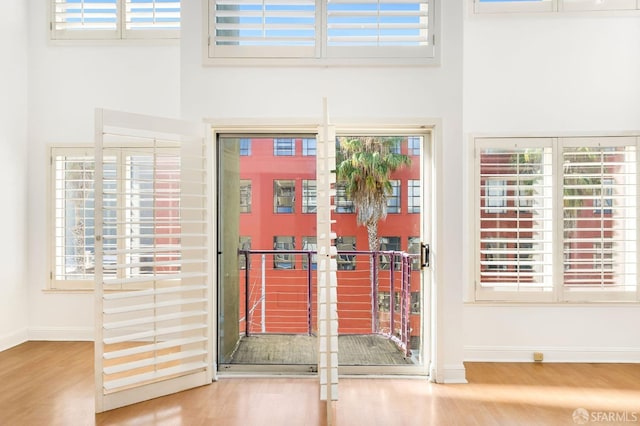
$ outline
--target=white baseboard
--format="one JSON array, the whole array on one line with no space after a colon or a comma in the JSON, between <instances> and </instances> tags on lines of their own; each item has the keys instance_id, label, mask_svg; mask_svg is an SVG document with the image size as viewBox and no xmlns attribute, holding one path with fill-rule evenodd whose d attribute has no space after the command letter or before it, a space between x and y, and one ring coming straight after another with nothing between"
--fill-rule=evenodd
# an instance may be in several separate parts
<instances>
[{"instance_id":1,"label":"white baseboard","mask_svg":"<svg viewBox=\"0 0 640 426\"><path fill-rule=\"evenodd\" d=\"M444 366L443 383L448 384L463 384L468 383L466 379L466 370L463 364L445 364Z\"/></svg>"},{"instance_id":2,"label":"white baseboard","mask_svg":"<svg viewBox=\"0 0 640 426\"><path fill-rule=\"evenodd\" d=\"M445 364L440 372L438 371L434 364L430 365L429 369L430 381L443 384L463 384L468 383L466 379L466 370L463 364Z\"/></svg>"},{"instance_id":3,"label":"white baseboard","mask_svg":"<svg viewBox=\"0 0 640 426\"><path fill-rule=\"evenodd\" d=\"M0 352L6 350L23 343L28 340L28 330L26 327L19 330L0 336Z\"/></svg>"},{"instance_id":4,"label":"white baseboard","mask_svg":"<svg viewBox=\"0 0 640 426\"><path fill-rule=\"evenodd\" d=\"M588 363L640 363L640 348L620 347L546 347L542 346L530 347L486 346L464 346L464 359L468 362L533 362L533 352L543 352L544 362L565 362Z\"/></svg>"},{"instance_id":5,"label":"white baseboard","mask_svg":"<svg viewBox=\"0 0 640 426\"><path fill-rule=\"evenodd\" d=\"M28 332L28 340L39 341L94 341L94 327L29 327Z\"/></svg>"}]
</instances>

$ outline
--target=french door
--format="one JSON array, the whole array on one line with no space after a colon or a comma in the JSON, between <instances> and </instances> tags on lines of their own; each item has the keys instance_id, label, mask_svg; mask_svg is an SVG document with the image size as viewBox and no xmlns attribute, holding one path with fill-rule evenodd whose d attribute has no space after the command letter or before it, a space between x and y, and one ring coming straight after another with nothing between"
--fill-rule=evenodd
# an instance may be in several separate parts
<instances>
[{"instance_id":1,"label":"french door","mask_svg":"<svg viewBox=\"0 0 640 426\"><path fill-rule=\"evenodd\" d=\"M186 122L97 109L95 141L95 264L100 266L95 269L95 359L96 413L209 383L212 379L210 266L208 184L209 176L201 127Z\"/></svg>"}]
</instances>

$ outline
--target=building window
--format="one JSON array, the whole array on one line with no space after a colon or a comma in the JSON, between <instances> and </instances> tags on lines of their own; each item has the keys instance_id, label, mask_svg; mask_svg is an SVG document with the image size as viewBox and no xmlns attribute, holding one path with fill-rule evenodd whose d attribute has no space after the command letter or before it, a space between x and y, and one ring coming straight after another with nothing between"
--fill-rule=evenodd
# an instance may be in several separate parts
<instances>
[{"instance_id":1,"label":"building window","mask_svg":"<svg viewBox=\"0 0 640 426\"><path fill-rule=\"evenodd\" d=\"M180 0L103 0L99 1L77 0L51 0L51 15L50 35L52 39L130 39L153 38L179 38L180 32Z\"/></svg>"},{"instance_id":2,"label":"building window","mask_svg":"<svg viewBox=\"0 0 640 426\"><path fill-rule=\"evenodd\" d=\"M240 179L240 213L251 213L252 188L251 180Z\"/></svg>"},{"instance_id":3,"label":"building window","mask_svg":"<svg viewBox=\"0 0 640 426\"><path fill-rule=\"evenodd\" d=\"M356 240L355 236L341 236L336 239L336 248L338 252L337 259L337 270L355 270L356 266L356 255L354 254L345 253L345 252L354 251L356 250Z\"/></svg>"},{"instance_id":4,"label":"building window","mask_svg":"<svg viewBox=\"0 0 640 426\"><path fill-rule=\"evenodd\" d=\"M302 180L302 213L316 213L317 209L317 199L316 184L316 180Z\"/></svg>"},{"instance_id":5,"label":"building window","mask_svg":"<svg viewBox=\"0 0 640 426\"><path fill-rule=\"evenodd\" d=\"M275 253L274 256L274 269L295 269L295 255L286 253ZM274 236L274 250L279 251L290 251L295 249L295 238L292 236Z\"/></svg>"},{"instance_id":6,"label":"building window","mask_svg":"<svg viewBox=\"0 0 640 426\"><path fill-rule=\"evenodd\" d=\"M336 213L355 213L355 207L353 201L348 198L346 192L346 184L343 182L338 182L336 185L336 195L335 197Z\"/></svg>"},{"instance_id":7,"label":"building window","mask_svg":"<svg viewBox=\"0 0 640 426\"><path fill-rule=\"evenodd\" d=\"M295 180L274 180L274 213L294 213L295 197Z\"/></svg>"},{"instance_id":8,"label":"building window","mask_svg":"<svg viewBox=\"0 0 640 426\"><path fill-rule=\"evenodd\" d=\"M306 251L315 252L309 255L303 254L303 269L308 269L308 262L309 256L311 259L311 269L313 270L317 269L317 236L307 236L302 238L302 250Z\"/></svg>"},{"instance_id":9,"label":"building window","mask_svg":"<svg viewBox=\"0 0 640 426\"><path fill-rule=\"evenodd\" d=\"M251 139L246 138L242 138L241 140L240 138L240 155L243 156L250 156L251 154Z\"/></svg>"},{"instance_id":10,"label":"building window","mask_svg":"<svg viewBox=\"0 0 640 426\"><path fill-rule=\"evenodd\" d=\"M408 213L420 213L421 203L421 189L420 180L415 180L411 179L407 181L408 191Z\"/></svg>"},{"instance_id":11,"label":"building window","mask_svg":"<svg viewBox=\"0 0 640 426\"><path fill-rule=\"evenodd\" d=\"M274 156L295 156L295 139L289 138L273 138L274 148Z\"/></svg>"},{"instance_id":12,"label":"building window","mask_svg":"<svg viewBox=\"0 0 640 426\"><path fill-rule=\"evenodd\" d=\"M393 237L380 237L380 251L401 251L401 237L391 236ZM392 258L395 258L395 256L388 254L381 254L379 264L380 269L384 269L386 270L390 269L390 265ZM399 257L394 261L394 270L400 270L401 265Z\"/></svg>"},{"instance_id":13,"label":"building window","mask_svg":"<svg viewBox=\"0 0 640 426\"><path fill-rule=\"evenodd\" d=\"M244 251L252 250L251 249L251 243L252 239L251 236L240 236L239 239L239 250ZM246 256L243 254L239 256L239 265L240 269L246 269L247 261Z\"/></svg>"},{"instance_id":14,"label":"building window","mask_svg":"<svg viewBox=\"0 0 640 426\"><path fill-rule=\"evenodd\" d=\"M391 188L391 194L387 194L387 213L396 213L396 214L401 212L400 199L400 180L391 180L389 181Z\"/></svg>"},{"instance_id":15,"label":"building window","mask_svg":"<svg viewBox=\"0 0 640 426\"><path fill-rule=\"evenodd\" d=\"M316 139L312 138L303 138L302 141L302 155L305 156L315 156L316 154Z\"/></svg>"},{"instance_id":16,"label":"building window","mask_svg":"<svg viewBox=\"0 0 640 426\"><path fill-rule=\"evenodd\" d=\"M435 57L434 47L436 24L434 11L435 0L400 0L395 3L370 1L356 3L344 1L310 0L301 0L294 3L273 3L261 1L213 0L209 2L208 21L208 37L211 41L208 51L208 58L296 58L318 63L333 59L365 60L391 58L396 60L413 59L416 63Z\"/></svg>"},{"instance_id":17,"label":"building window","mask_svg":"<svg viewBox=\"0 0 640 426\"><path fill-rule=\"evenodd\" d=\"M506 212L507 201L506 194L506 180L492 178L485 180L485 194L483 198L485 206L485 212L493 214L501 214Z\"/></svg>"},{"instance_id":18,"label":"building window","mask_svg":"<svg viewBox=\"0 0 640 426\"><path fill-rule=\"evenodd\" d=\"M636 137L600 137L596 138L564 138L476 139L476 187L479 211L477 218L477 258L476 300L564 301L617 301L638 300L637 266L636 262L638 243L636 232L638 193L637 188L638 142ZM502 214L492 213L500 207Z\"/></svg>"},{"instance_id":19,"label":"building window","mask_svg":"<svg viewBox=\"0 0 640 426\"><path fill-rule=\"evenodd\" d=\"M413 156L420 156L422 148L422 137L408 137L408 155Z\"/></svg>"}]
</instances>

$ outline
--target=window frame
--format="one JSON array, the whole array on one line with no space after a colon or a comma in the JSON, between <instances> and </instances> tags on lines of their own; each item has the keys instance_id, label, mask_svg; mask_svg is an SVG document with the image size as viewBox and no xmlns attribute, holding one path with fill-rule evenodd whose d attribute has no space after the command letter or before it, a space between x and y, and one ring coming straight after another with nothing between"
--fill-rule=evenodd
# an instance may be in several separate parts
<instances>
[{"instance_id":1,"label":"window frame","mask_svg":"<svg viewBox=\"0 0 640 426\"><path fill-rule=\"evenodd\" d=\"M176 40L180 39L181 16L179 19L177 29L127 29L127 20L128 16L127 7L127 0L114 0L115 12L115 28L102 30L86 29L56 29L56 20L57 0L48 0L49 15L49 38L53 41L89 41L110 40L114 41L135 40ZM180 4L180 0L173 0L170 4L176 3ZM62 0L62 5L67 1ZM180 10L177 14L182 14Z\"/></svg>"},{"instance_id":2,"label":"window frame","mask_svg":"<svg viewBox=\"0 0 640 426\"><path fill-rule=\"evenodd\" d=\"M243 49L234 49L239 46L216 45L216 0L203 0L203 52L204 64L212 66L223 65L233 66L251 64L272 65L320 66L369 65L393 65L398 66L439 65L440 21L439 0L424 0L428 9L427 24L428 34L426 38L427 44L422 46L330 46L327 40L328 28L327 19L328 13L327 0L315 0L315 43L311 46L240 46Z\"/></svg>"},{"instance_id":3,"label":"window frame","mask_svg":"<svg viewBox=\"0 0 640 426\"><path fill-rule=\"evenodd\" d=\"M624 12L631 13L640 11L640 4L635 0L601 0L598 2L591 0L490 0L469 0L471 4L471 10L476 14L499 14L522 13L561 13L610 11L611 12Z\"/></svg>"},{"instance_id":4,"label":"window frame","mask_svg":"<svg viewBox=\"0 0 640 426\"><path fill-rule=\"evenodd\" d=\"M615 256L623 256L626 260L619 268L632 268L623 272L631 276L631 286L626 278L619 276L616 287L611 289L601 286L594 288L567 286L564 274L572 268L565 254L567 245L565 241L563 224L565 207L563 207L564 179L562 152L565 147L595 147L606 153L606 147L618 147L625 156L625 162L635 173L634 177L629 178L633 186L619 197L632 197L631 205L639 206L640 199L640 135L626 135L590 137L534 137L530 138L481 136L471 138L473 167L472 182L474 205L469 217L472 221L473 237L473 277L468 295L473 295L471 302L499 302L578 303L640 303L640 271L629 258L640 259L640 230L636 229L629 237L617 237L614 241L622 241L626 246L609 257L609 252L604 250L604 258L592 254L591 263L598 261L613 263L611 269L605 269L604 273L612 272L616 269ZM529 243L522 239L514 246L533 251L534 255L551 256L550 284L546 290L534 289L530 291L509 289L500 290L499 286L484 288L480 285L480 265L483 258L480 246L481 221L480 154L482 148L504 148L509 146L528 147L550 147L551 169L551 198L546 202L551 208L551 222L552 244L544 244L545 253L539 254L540 247L523 246ZM528 265L522 269L518 263L523 260L529 261L530 253L516 254L510 261L525 274L532 272L532 267ZM636 209L635 216L626 216L622 219L637 223L640 219ZM518 204L520 197L515 196L513 209L522 210ZM536 203L532 209L546 208ZM585 210L599 209L586 205ZM513 191L517 192L517 187L510 187ZM604 244L609 241L605 237Z\"/></svg>"},{"instance_id":5,"label":"window frame","mask_svg":"<svg viewBox=\"0 0 640 426\"><path fill-rule=\"evenodd\" d=\"M76 279L65 279L69 275L65 272L58 279L58 237L57 233L59 220L64 220L57 217L57 200L67 200L66 196L58 199L57 174L61 171L57 170L56 157L86 157L87 161L95 161L95 152L93 146L83 145L52 145L48 147L49 161L47 205L47 211L49 216L47 233L48 259L48 276L46 290L53 291L94 291L94 273L84 273L90 278ZM139 163L132 162L131 157L125 156L114 149L113 156L114 170L116 174L114 180L119 188L134 180L128 176ZM146 146L136 146L136 157L143 155L148 150L149 154L153 154L154 149ZM117 220L119 228L129 229L131 224L124 217ZM140 196L136 189L130 188L132 197L137 197L142 204L146 200ZM118 189L121 194L116 202L123 203L128 201L120 197L128 197L130 194ZM143 270L144 266L140 266L140 273L144 274ZM66 230L67 224L65 223L62 228ZM92 182L96 181L94 175ZM137 230L128 232L141 232ZM141 203L141 214L143 210ZM105 239L110 238L105 235Z\"/></svg>"}]
</instances>

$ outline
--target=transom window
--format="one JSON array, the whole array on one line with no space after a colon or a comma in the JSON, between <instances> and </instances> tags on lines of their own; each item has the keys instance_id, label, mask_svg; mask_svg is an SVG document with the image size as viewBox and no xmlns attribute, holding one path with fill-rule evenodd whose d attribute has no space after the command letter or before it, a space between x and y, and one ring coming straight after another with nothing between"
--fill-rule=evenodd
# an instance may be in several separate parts
<instances>
[{"instance_id":1,"label":"transom window","mask_svg":"<svg viewBox=\"0 0 640 426\"><path fill-rule=\"evenodd\" d=\"M434 41L435 37L434 0L389 0L375 1L367 0L355 2L350 0L301 0L294 2L279 0L209 0L208 19L209 58L290 58L306 59L317 62L329 59L345 59L351 61L360 58L409 58L426 59L435 57Z\"/></svg>"},{"instance_id":2,"label":"transom window","mask_svg":"<svg viewBox=\"0 0 640 426\"><path fill-rule=\"evenodd\" d=\"M151 38L179 38L180 31L180 0L51 0L51 9L52 13L50 29L52 39L128 39Z\"/></svg>"},{"instance_id":3,"label":"transom window","mask_svg":"<svg viewBox=\"0 0 640 426\"><path fill-rule=\"evenodd\" d=\"M637 267L638 237L636 228L638 199L637 180L639 138L633 137L585 138L476 139L476 300L571 301L637 301L639 293Z\"/></svg>"}]
</instances>

